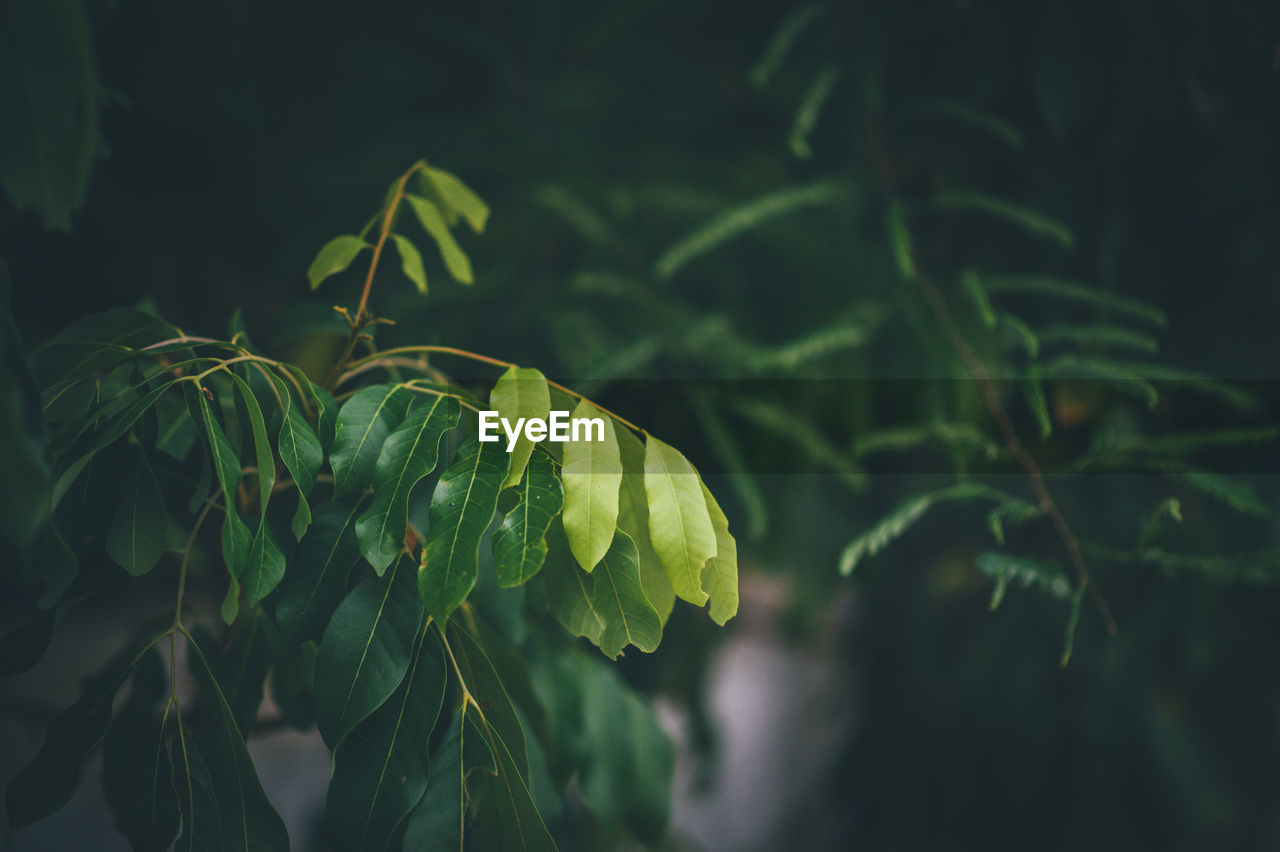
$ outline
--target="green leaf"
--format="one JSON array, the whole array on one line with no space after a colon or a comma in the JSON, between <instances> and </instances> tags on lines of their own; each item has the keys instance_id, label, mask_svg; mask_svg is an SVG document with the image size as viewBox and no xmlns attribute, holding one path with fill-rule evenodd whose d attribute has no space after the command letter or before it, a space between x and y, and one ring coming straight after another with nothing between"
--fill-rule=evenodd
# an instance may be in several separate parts
<instances>
[{"instance_id":1,"label":"green leaf","mask_svg":"<svg viewBox=\"0 0 1280 852\"><path fill-rule=\"evenodd\" d=\"M534 453L516 490L518 502L504 518L493 537L493 547L499 585L506 588L522 585L538 573L542 566L547 552L546 533L552 521L560 511L563 503L563 491L552 458L541 450Z\"/></svg>"},{"instance_id":2,"label":"green leaf","mask_svg":"<svg viewBox=\"0 0 1280 852\"><path fill-rule=\"evenodd\" d=\"M562 478L564 494L563 525L572 553L584 569L590 572L609 549L617 524L619 491L623 472L617 435L611 418L605 416L588 401L582 399L572 412L571 419L588 418L603 421L603 441L582 440L570 441L563 444ZM595 437L588 428L586 438Z\"/></svg>"},{"instance_id":3,"label":"green leaf","mask_svg":"<svg viewBox=\"0 0 1280 852\"><path fill-rule=\"evenodd\" d=\"M171 847L179 829L179 806L173 778L173 767L166 741L167 718L163 720L152 709L131 702L113 722L103 745L103 789L114 816L116 829L127 837L132 848L138 852L165 852Z\"/></svg>"},{"instance_id":4,"label":"green leaf","mask_svg":"<svg viewBox=\"0 0 1280 852\"><path fill-rule=\"evenodd\" d=\"M717 554L707 560L701 574L702 586L711 601L710 614L713 621L722 626L737 613L739 601L736 541L730 532L727 518L710 491L703 482L702 490L715 534L717 545Z\"/></svg>"},{"instance_id":5,"label":"green leaf","mask_svg":"<svg viewBox=\"0 0 1280 852\"><path fill-rule=\"evenodd\" d=\"M448 625L451 648L458 665L463 683L470 694L483 709L483 717L480 721L486 732L493 731L505 740L515 761L520 777L527 779L529 770L525 733L517 707L502 677L474 632L465 628L458 619Z\"/></svg>"},{"instance_id":6,"label":"green leaf","mask_svg":"<svg viewBox=\"0 0 1280 852\"><path fill-rule=\"evenodd\" d=\"M624 471L619 494L618 529L627 534L637 548L642 586L647 599L657 612L664 627L674 607L675 593L650 540L649 527L648 500L644 484L644 444L627 430L618 434L620 453Z\"/></svg>"},{"instance_id":7,"label":"green leaf","mask_svg":"<svg viewBox=\"0 0 1280 852\"><path fill-rule=\"evenodd\" d=\"M274 630L265 614L258 608L247 611L245 616L231 630L226 644L207 660L211 666L220 691L237 726L242 731L251 729L256 720L264 693L264 682L274 657L271 634ZM204 647L215 648L219 647L211 633L195 629L193 634ZM193 666L196 678L202 678L205 673L202 666Z\"/></svg>"},{"instance_id":8,"label":"green leaf","mask_svg":"<svg viewBox=\"0 0 1280 852\"><path fill-rule=\"evenodd\" d=\"M808 207L828 205L845 199L849 194L844 184L834 181L819 181L809 184L791 187L766 194L729 209L667 249L654 264L654 275L661 280L670 279L689 262L712 251L727 242L769 221Z\"/></svg>"},{"instance_id":9,"label":"green leaf","mask_svg":"<svg viewBox=\"0 0 1280 852\"><path fill-rule=\"evenodd\" d=\"M840 573L845 576L849 575L863 558L873 556L899 538L934 505L949 501L973 499L986 499L1002 504L1014 499L1009 495L991 487L970 483L963 483L909 499L845 547L840 557Z\"/></svg>"},{"instance_id":10,"label":"green leaf","mask_svg":"<svg viewBox=\"0 0 1280 852\"><path fill-rule=\"evenodd\" d=\"M408 501L414 486L435 469L438 461L440 438L457 423L461 407L453 397L437 396L412 411L383 444L376 463L374 477L374 498L369 510L357 520L355 530L361 551L377 573L381 574L397 557L403 549L408 519Z\"/></svg>"},{"instance_id":11,"label":"green leaf","mask_svg":"<svg viewBox=\"0 0 1280 852\"><path fill-rule=\"evenodd\" d=\"M797 108L788 142L791 151L798 159L807 160L813 156L808 140L819 119L822 110L841 74L840 65L829 63L816 74Z\"/></svg>"},{"instance_id":12,"label":"green leaf","mask_svg":"<svg viewBox=\"0 0 1280 852\"><path fill-rule=\"evenodd\" d=\"M1159 345L1154 337L1120 326L1102 324L1088 325L1075 325L1061 324L1042 328L1037 333L1040 341L1046 345L1068 343L1083 347L1101 347L1130 349L1150 354L1158 353Z\"/></svg>"},{"instance_id":13,"label":"green leaf","mask_svg":"<svg viewBox=\"0 0 1280 852\"><path fill-rule=\"evenodd\" d=\"M285 557L267 523L267 507L275 484L275 464L274 455L267 433L261 408L249 384L232 372L231 376L246 410L254 441L259 497L259 525L250 545L246 562L242 572L237 576L250 605L256 605L277 586L285 572Z\"/></svg>"},{"instance_id":14,"label":"green leaf","mask_svg":"<svg viewBox=\"0 0 1280 852\"><path fill-rule=\"evenodd\" d=\"M277 387L285 406L277 439L277 444L281 459L293 478L298 494L298 506L292 521L292 529L296 540L301 540L312 520L311 510L307 498L314 486L324 455L319 439L280 380L276 379Z\"/></svg>"},{"instance_id":15,"label":"green leaf","mask_svg":"<svg viewBox=\"0 0 1280 852\"><path fill-rule=\"evenodd\" d=\"M412 194L406 194L406 198L422 226L436 243L452 277L460 283L467 284L474 283L470 260L455 240L438 207L428 199Z\"/></svg>"},{"instance_id":16,"label":"green leaf","mask_svg":"<svg viewBox=\"0 0 1280 852\"><path fill-rule=\"evenodd\" d=\"M829 9L823 4L819 3L812 3L797 7L791 11L775 32L763 55L752 67L750 77L752 84L759 88L764 87L779 68L799 36Z\"/></svg>"},{"instance_id":17,"label":"green leaf","mask_svg":"<svg viewBox=\"0 0 1280 852\"><path fill-rule=\"evenodd\" d=\"M480 540L494 517L502 481L506 474L509 457L500 444L495 442L480 443L473 437L461 447L450 465L441 476L433 494L429 511L430 529L423 546L422 564L419 571L418 586L428 612L443 624L474 587L478 576L478 553Z\"/></svg>"},{"instance_id":18,"label":"green leaf","mask_svg":"<svg viewBox=\"0 0 1280 852\"><path fill-rule=\"evenodd\" d=\"M969 297L987 329L995 329L998 322L997 316L991 305L988 295L977 272L973 270L966 270L961 276L961 284Z\"/></svg>"},{"instance_id":19,"label":"green leaf","mask_svg":"<svg viewBox=\"0 0 1280 852\"><path fill-rule=\"evenodd\" d=\"M576 670L581 680L582 718L585 724L585 759L580 770L581 795L589 809L606 825L624 824L646 844L658 844L665 832L669 816L674 771L675 753L652 708L607 665L584 655L574 655L577 660Z\"/></svg>"},{"instance_id":20,"label":"green leaf","mask_svg":"<svg viewBox=\"0 0 1280 852\"><path fill-rule=\"evenodd\" d=\"M0 6L0 31L6 38L0 53L0 114L5 116L6 129L0 140L0 179L15 209L36 208L46 229L66 231L71 227L71 216L83 203L101 142L100 121L103 88L94 68L89 17L84 4L75 0L13 0Z\"/></svg>"},{"instance_id":21,"label":"green leaf","mask_svg":"<svg viewBox=\"0 0 1280 852\"><path fill-rule=\"evenodd\" d=\"M406 277L410 279L421 294L427 296L428 288L426 274L421 254L413 243L407 238L395 233L391 234L401 259L402 270Z\"/></svg>"},{"instance_id":22,"label":"green leaf","mask_svg":"<svg viewBox=\"0 0 1280 852\"><path fill-rule=\"evenodd\" d=\"M555 616L570 633L585 637L598 646L606 656L615 659L627 645L633 644L645 652L653 652L661 641L662 619L646 595L641 578L638 555L634 543L626 533L618 530L611 547L592 573L585 573L556 547L544 571L550 605Z\"/></svg>"},{"instance_id":23,"label":"green leaf","mask_svg":"<svg viewBox=\"0 0 1280 852\"><path fill-rule=\"evenodd\" d=\"M1146 320L1162 327L1167 324L1167 317L1162 310L1147 303L1121 296L1115 293L1071 280L1041 275L1018 275L1014 276L989 276L983 279L987 289L992 294L1012 292L1044 295L1068 301L1092 305L1101 309L1126 314Z\"/></svg>"},{"instance_id":24,"label":"green leaf","mask_svg":"<svg viewBox=\"0 0 1280 852\"><path fill-rule=\"evenodd\" d=\"M232 579L238 581L248 564L253 537L237 510L237 495L241 474L241 465L212 410L210 403L203 393L198 393L199 402L205 427L206 436L215 471L222 490L225 510L221 541L223 556Z\"/></svg>"},{"instance_id":25,"label":"green leaf","mask_svg":"<svg viewBox=\"0 0 1280 852\"><path fill-rule=\"evenodd\" d=\"M423 168L423 173L443 202L450 208L463 216L475 233L483 232L490 212L488 207L477 194L452 173L436 168L427 166Z\"/></svg>"},{"instance_id":26,"label":"green leaf","mask_svg":"<svg viewBox=\"0 0 1280 852\"><path fill-rule=\"evenodd\" d=\"M195 660L203 669L211 684L217 712L204 719L204 723L193 730L184 723L179 724L175 762L181 764L178 773L178 797L182 810L183 833L176 848L180 850L206 850L212 852L288 852L289 842L286 827L265 794L230 708L216 681L213 668L197 642L193 638L190 643Z\"/></svg>"},{"instance_id":27,"label":"green leaf","mask_svg":"<svg viewBox=\"0 0 1280 852\"><path fill-rule=\"evenodd\" d=\"M550 394L546 379L540 371L530 368L521 368L513 366L505 371L494 386L490 396L490 405L503 418L516 425L522 420L547 419L550 412ZM525 436L524 430L517 425L519 435L511 452L510 467L501 487L508 488L519 482L535 444Z\"/></svg>"},{"instance_id":28,"label":"green leaf","mask_svg":"<svg viewBox=\"0 0 1280 852\"><path fill-rule=\"evenodd\" d=\"M493 810L484 819L478 820L473 829L473 848L482 849L556 852L556 847L535 805L529 789L507 744L494 728L488 727L482 733L496 758L497 776L479 775L479 786L486 791L486 802Z\"/></svg>"},{"instance_id":29,"label":"green leaf","mask_svg":"<svg viewBox=\"0 0 1280 852\"><path fill-rule=\"evenodd\" d=\"M1121 390L1136 396L1143 400L1149 408L1154 408L1159 402L1159 393L1155 386L1130 365L1100 359L1079 357L1072 355L1063 355L1042 366L1043 375L1054 378L1079 380L1093 378L1109 382Z\"/></svg>"},{"instance_id":30,"label":"green leaf","mask_svg":"<svg viewBox=\"0 0 1280 852\"><path fill-rule=\"evenodd\" d=\"M347 269L362 250L372 247L360 237L351 235L342 235L332 239L321 248L313 260L308 270L307 275L312 290L316 290L324 280Z\"/></svg>"},{"instance_id":31,"label":"green leaf","mask_svg":"<svg viewBox=\"0 0 1280 852\"><path fill-rule=\"evenodd\" d=\"M139 449L135 452L137 463L133 477L122 487L120 500L108 531L105 545L108 556L134 577L142 576L154 568L164 551L168 524L166 504L158 483L144 452Z\"/></svg>"},{"instance_id":32,"label":"green leaf","mask_svg":"<svg viewBox=\"0 0 1280 852\"><path fill-rule=\"evenodd\" d=\"M1053 598L1061 600L1070 599L1073 591L1071 582L1056 565L1002 553L987 552L979 555L975 561L975 565L981 573L996 580L998 584L989 609L995 610L998 606L1008 583L1016 583L1023 588L1034 587Z\"/></svg>"},{"instance_id":33,"label":"green leaf","mask_svg":"<svg viewBox=\"0 0 1280 852\"><path fill-rule=\"evenodd\" d=\"M6 790L5 801L11 830L27 825L53 813L69 801L77 788L81 769L88 754L102 739L110 727L113 700L144 654L130 651L116 656L97 674L86 680L81 698L50 722L42 747L33 761L13 776Z\"/></svg>"},{"instance_id":34,"label":"green leaf","mask_svg":"<svg viewBox=\"0 0 1280 852\"><path fill-rule=\"evenodd\" d=\"M1033 362L1027 367L1027 374L1023 385L1024 395L1028 405L1036 419L1040 436L1042 440L1050 438L1052 431L1052 422L1049 412L1039 365Z\"/></svg>"},{"instance_id":35,"label":"green leaf","mask_svg":"<svg viewBox=\"0 0 1280 852\"><path fill-rule=\"evenodd\" d=\"M345 596L351 571L361 558L355 534L355 522L363 505L358 497L352 496L336 501L325 501L318 504L310 529L299 544L296 554L277 591L276 621L285 637L293 641L302 641L319 638L336 608Z\"/></svg>"},{"instance_id":36,"label":"green leaf","mask_svg":"<svg viewBox=\"0 0 1280 852\"><path fill-rule=\"evenodd\" d=\"M698 606L704 605L709 597L702 587L701 576L706 561L717 554L716 535L697 472L682 454L651 435L647 435L644 467L649 513L649 529L651 541L677 596Z\"/></svg>"},{"instance_id":37,"label":"green leaf","mask_svg":"<svg viewBox=\"0 0 1280 852\"><path fill-rule=\"evenodd\" d=\"M417 633L423 619L423 608L418 595L414 593L412 564L402 558L382 577L369 577L354 589L337 608L324 632L317 654L315 682L317 728L331 749L335 749L359 723L384 704L399 685L409 667Z\"/></svg>"},{"instance_id":38,"label":"green leaf","mask_svg":"<svg viewBox=\"0 0 1280 852\"><path fill-rule=\"evenodd\" d=\"M331 847L338 849L383 852L401 822L418 804L429 785L429 741L442 704L447 677L444 649L435 631L423 630L409 672L389 701L353 730L336 752L326 803L326 819Z\"/></svg>"},{"instance_id":39,"label":"green leaf","mask_svg":"<svg viewBox=\"0 0 1280 852\"><path fill-rule=\"evenodd\" d=\"M403 419L414 394L400 385L372 385L357 392L343 404L337 415L334 438L329 458L335 477L334 498L363 489L372 484L378 458L383 444L387 437Z\"/></svg>"},{"instance_id":40,"label":"green leaf","mask_svg":"<svg viewBox=\"0 0 1280 852\"><path fill-rule=\"evenodd\" d=\"M1058 220L1043 213L1004 199L973 191L952 191L939 193L934 199L934 206L941 210L954 210L984 213L1017 225L1034 235L1048 238L1069 249L1074 243L1074 235L1068 227Z\"/></svg>"},{"instance_id":41,"label":"green leaf","mask_svg":"<svg viewBox=\"0 0 1280 852\"><path fill-rule=\"evenodd\" d=\"M486 739L475 720L475 712L465 703L452 721L431 759L425 796L410 816L405 832L404 849L417 852L459 852L463 849L467 802L466 789L467 778L475 769L496 774L497 764Z\"/></svg>"},{"instance_id":42,"label":"green leaf","mask_svg":"<svg viewBox=\"0 0 1280 852\"><path fill-rule=\"evenodd\" d=\"M1007 336L1011 338L1026 351L1029 357L1033 359L1039 355L1040 342L1036 335L1025 322L1018 317L1006 311L999 311L998 316L999 326L1008 332Z\"/></svg>"}]
</instances>

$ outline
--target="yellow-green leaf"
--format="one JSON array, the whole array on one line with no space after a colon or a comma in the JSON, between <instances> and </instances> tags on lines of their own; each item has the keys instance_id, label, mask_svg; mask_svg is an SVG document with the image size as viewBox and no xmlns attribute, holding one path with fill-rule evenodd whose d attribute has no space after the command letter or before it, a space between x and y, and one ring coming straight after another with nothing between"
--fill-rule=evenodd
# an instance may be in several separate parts
<instances>
[{"instance_id":1,"label":"yellow-green leaf","mask_svg":"<svg viewBox=\"0 0 1280 852\"><path fill-rule=\"evenodd\" d=\"M436 243L451 275L459 282L465 284L473 284L473 275L469 258L455 240L439 208L428 199L412 194L407 194L406 198L423 227Z\"/></svg>"},{"instance_id":2,"label":"yellow-green leaf","mask_svg":"<svg viewBox=\"0 0 1280 852\"><path fill-rule=\"evenodd\" d=\"M563 443L562 481L564 488L563 522L571 551L584 570L590 572L609 549L617 526L619 493L623 471L617 437L611 419L602 415L592 404L583 399L572 412L571 419L584 418L603 420L603 441L578 440ZM595 437L588 429L585 437Z\"/></svg>"},{"instance_id":3,"label":"yellow-green leaf","mask_svg":"<svg viewBox=\"0 0 1280 852\"><path fill-rule=\"evenodd\" d=\"M508 488L520 482L525 467L533 450L534 443L525 436L524 431L518 424L520 420L547 419L550 412L550 394L546 379L539 370L531 368L521 368L513 366L505 371L494 386L490 396L490 406L520 431L514 447L510 453L510 466L501 488ZM506 445L506 437L502 436L502 442Z\"/></svg>"},{"instance_id":4,"label":"yellow-green leaf","mask_svg":"<svg viewBox=\"0 0 1280 852\"><path fill-rule=\"evenodd\" d=\"M427 281L422 258L420 253L414 244L407 238L398 234L391 234L401 259L403 273L411 280L422 295L426 295L428 291Z\"/></svg>"},{"instance_id":5,"label":"yellow-green leaf","mask_svg":"<svg viewBox=\"0 0 1280 852\"><path fill-rule=\"evenodd\" d=\"M702 570L708 560L717 554L717 540L698 473L681 453L648 434L646 438L645 467L645 488L648 499L650 539L677 596L698 606L704 605L708 598L701 581Z\"/></svg>"},{"instance_id":6,"label":"yellow-green leaf","mask_svg":"<svg viewBox=\"0 0 1280 852\"><path fill-rule=\"evenodd\" d=\"M309 267L307 274L311 289L315 290L327 278L348 268L361 251L371 246L359 237L351 235L342 235L331 240L320 249Z\"/></svg>"},{"instance_id":7,"label":"yellow-green leaf","mask_svg":"<svg viewBox=\"0 0 1280 852\"><path fill-rule=\"evenodd\" d=\"M718 551L715 556L707 560L701 575L702 586L711 599L710 614L713 621L722 626L737 613L739 601L736 541L730 532L727 518L710 491L703 483L702 488L716 538Z\"/></svg>"}]
</instances>

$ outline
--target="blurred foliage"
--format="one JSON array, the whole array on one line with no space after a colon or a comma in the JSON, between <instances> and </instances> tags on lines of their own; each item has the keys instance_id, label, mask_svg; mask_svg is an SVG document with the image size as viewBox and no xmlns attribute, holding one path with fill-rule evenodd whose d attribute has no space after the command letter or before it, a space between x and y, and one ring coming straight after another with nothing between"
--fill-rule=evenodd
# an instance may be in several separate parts
<instances>
[{"instance_id":1,"label":"blurred foliage","mask_svg":"<svg viewBox=\"0 0 1280 852\"><path fill-rule=\"evenodd\" d=\"M387 287L378 344L448 341L547 369L689 449L739 530L744 563L786 566L802 642L826 623L824 604L842 583L856 583L859 613L844 646L860 709L839 773L793 828L812 843L889 849L969 846L1255 848L1274 842L1279 765L1275 716L1275 517L1277 304L1277 45L1280 11L1264 3L951 2L697 5L630 0L606 5L566 2L428 8L319 6L308 16L236 1L213 8L136 1L90 9L99 77L114 96L101 117L105 149L71 234L46 233L36 215L0 208L0 253L12 266L14 312L26 343L39 343L76 314L148 298L174 321L197 330L241 304L254 335L303 366L331 364L345 333L326 298L301 296L313 248L377 199L367 191L423 149L468 179L495 208L482 247L460 237L474 261L475 288L441 288L424 304L406 286ZM1069 557L921 279L940 294L953 331L984 365L1014 430L1038 463L1121 630L1111 639L1085 597L1068 668L1056 667L1078 592ZM903 510L958 483L998 488L1009 500L951 500L914 514L902 537L844 581L836 573L842 549L904 519ZM659 653L623 667L634 682L694 694L702 661ZM429 256L424 277L440 279L445 267Z\"/></svg>"}]
</instances>

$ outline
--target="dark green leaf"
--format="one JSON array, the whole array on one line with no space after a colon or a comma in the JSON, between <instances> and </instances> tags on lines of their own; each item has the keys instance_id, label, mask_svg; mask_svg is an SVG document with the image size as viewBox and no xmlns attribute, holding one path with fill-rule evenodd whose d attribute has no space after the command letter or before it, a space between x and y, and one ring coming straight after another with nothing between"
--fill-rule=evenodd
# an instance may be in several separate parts
<instances>
[{"instance_id":1,"label":"dark green leaf","mask_svg":"<svg viewBox=\"0 0 1280 852\"><path fill-rule=\"evenodd\" d=\"M475 769L494 774L497 770L496 762L482 731L477 727L474 709L464 704L452 721L442 741L432 755L425 796L410 816L406 827L404 848L416 852L456 852L462 851L466 816L466 784L468 775Z\"/></svg>"},{"instance_id":2,"label":"dark green leaf","mask_svg":"<svg viewBox=\"0 0 1280 852\"><path fill-rule=\"evenodd\" d=\"M358 724L381 706L397 688L409 667L417 633L423 618L422 602L413 587L413 565L402 558L386 575L369 577L352 591L337 608L324 633L317 653L315 689L317 726L329 747L334 750Z\"/></svg>"},{"instance_id":3,"label":"dark green leaf","mask_svg":"<svg viewBox=\"0 0 1280 852\"><path fill-rule=\"evenodd\" d=\"M413 410L387 438L383 444L376 463L374 478L374 497L371 507L356 522L355 529L361 552L380 575L403 551L408 517L408 500L415 485L435 469L438 461L440 438L457 424L460 410L457 400L451 397L437 396Z\"/></svg>"},{"instance_id":4,"label":"dark green leaf","mask_svg":"<svg viewBox=\"0 0 1280 852\"><path fill-rule=\"evenodd\" d=\"M166 740L167 714L162 718L149 704L159 696L145 694L135 674L133 692L125 708L113 722L104 742L102 783L117 829L128 838L133 849L139 852L165 852L173 842L179 829L179 807L173 777L173 767ZM163 670L160 675L160 693L164 691Z\"/></svg>"},{"instance_id":5,"label":"dark green leaf","mask_svg":"<svg viewBox=\"0 0 1280 852\"><path fill-rule=\"evenodd\" d=\"M178 779L178 796L183 818L183 832L176 849L211 852L288 852L289 842L285 826L263 791L240 730L221 690L214 685L212 691L216 700L216 712L192 731L185 722L179 725L179 740L174 754ZM214 680L213 667L195 640L189 644L194 656L210 679Z\"/></svg>"},{"instance_id":6,"label":"dark green leaf","mask_svg":"<svg viewBox=\"0 0 1280 852\"><path fill-rule=\"evenodd\" d=\"M429 740L439 714L446 682L446 667L444 650L435 631L423 630L410 670L389 701L354 729L337 750L326 805L326 820L331 833L330 841L335 849L384 851L398 826L419 802L428 787L429 763Z\"/></svg>"},{"instance_id":7,"label":"dark green leaf","mask_svg":"<svg viewBox=\"0 0 1280 852\"><path fill-rule=\"evenodd\" d=\"M50 499L52 479L45 442L45 429L40 395L28 368L21 339L10 310L10 285L6 266L0 261L0 470L4 470L4 479L0 487L0 544L7 543L21 550L31 544L40 528L48 522L51 509Z\"/></svg>"},{"instance_id":8,"label":"dark green leaf","mask_svg":"<svg viewBox=\"0 0 1280 852\"><path fill-rule=\"evenodd\" d=\"M404 417L413 396L412 392L398 385L375 385L360 390L344 403L338 413L330 459L335 479L334 496L338 497L363 489L372 483L378 458L384 441Z\"/></svg>"},{"instance_id":9,"label":"dark green leaf","mask_svg":"<svg viewBox=\"0 0 1280 852\"><path fill-rule=\"evenodd\" d=\"M492 726L485 726L482 733L495 756L498 769L497 776L479 775L479 785L486 790L486 804L494 809L473 826L473 846L480 849L532 851L557 849L534 803L531 794L508 745Z\"/></svg>"},{"instance_id":10,"label":"dark green leaf","mask_svg":"<svg viewBox=\"0 0 1280 852\"><path fill-rule=\"evenodd\" d=\"M449 625L450 647L460 670L464 686L483 710L484 725L486 729L492 728L507 742L522 778L528 778L528 761L524 730L518 711L504 680L474 633L456 620Z\"/></svg>"},{"instance_id":11,"label":"dark green leaf","mask_svg":"<svg viewBox=\"0 0 1280 852\"><path fill-rule=\"evenodd\" d=\"M441 476L432 497L429 513L430 530L423 545L422 565L419 571L419 589L428 611L437 621L444 623L475 586L478 574L478 553L480 540L493 519L502 481L506 474L509 457L499 442L481 443L472 437L461 447L452 463Z\"/></svg>"},{"instance_id":12,"label":"dark green leaf","mask_svg":"<svg viewBox=\"0 0 1280 852\"><path fill-rule=\"evenodd\" d=\"M168 525L166 504L155 476L144 452L139 449L135 452L136 464L133 477L122 485L121 496L105 541L107 554L131 575L137 577L146 574L156 565L164 551Z\"/></svg>"},{"instance_id":13,"label":"dark green leaf","mask_svg":"<svg viewBox=\"0 0 1280 852\"><path fill-rule=\"evenodd\" d=\"M563 502L562 490L552 458L542 451L536 451L531 458L524 476L516 488L518 502L505 517L492 538L499 585L503 587L521 586L539 572L547 554L546 532L555 516L559 513Z\"/></svg>"},{"instance_id":14,"label":"dark green leaf","mask_svg":"<svg viewBox=\"0 0 1280 852\"><path fill-rule=\"evenodd\" d=\"M277 442L281 459L294 480L298 494L298 506L292 522L292 530L296 539L300 541L311 522L311 513L307 498L314 486L324 455L318 438L281 381L276 379L277 388L285 406L278 435Z\"/></svg>"},{"instance_id":15,"label":"dark green leaf","mask_svg":"<svg viewBox=\"0 0 1280 852\"><path fill-rule=\"evenodd\" d=\"M356 496L318 504L311 527L300 543L294 558L278 588L275 616L281 632L293 642L320 638L334 610L345 596L350 571L361 560L353 528L362 503Z\"/></svg>"},{"instance_id":16,"label":"dark green leaf","mask_svg":"<svg viewBox=\"0 0 1280 852\"><path fill-rule=\"evenodd\" d=\"M11 830L39 820L57 810L70 800L78 785L81 768L88 754L102 739L110 726L113 700L142 657L141 653L130 651L116 656L97 674L87 680L81 698L55 718L48 728L43 745L33 761L14 775L7 788L5 799Z\"/></svg>"}]
</instances>

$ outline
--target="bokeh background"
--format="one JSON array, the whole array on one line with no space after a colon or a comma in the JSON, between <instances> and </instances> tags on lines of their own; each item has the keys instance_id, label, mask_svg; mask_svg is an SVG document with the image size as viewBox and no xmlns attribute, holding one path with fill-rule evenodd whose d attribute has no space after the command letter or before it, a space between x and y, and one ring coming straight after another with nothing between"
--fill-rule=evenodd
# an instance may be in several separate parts
<instances>
[{"instance_id":1,"label":"bokeh background","mask_svg":"<svg viewBox=\"0 0 1280 852\"><path fill-rule=\"evenodd\" d=\"M1244 512L1131 467L1055 478L1064 512L1098 552L1132 541L1159 498L1179 493L1185 518L1177 543L1223 565L1091 562L1121 629L1113 638L1086 604L1069 666L1059 667L1067 610L1062 601L1013 587L998 610L974 558L992 547L982 512L962 507L929 514L914 532L843 579L836 570L842 547L910 494L978 472L1025 491L1014 464L976 462L948 446L915 445L889 458L859 459L859 439L948 417L997 437L922 298L900 281L883 219L890 191L914 205L947 189L976 187L1051 215L1074 233L1069 245L986 220L931 218L921 239L939 287L958 306L964 268L1049 272L1158 305L1169 318L1159 333L1160 362L1240 384L1253 403L1242 407L1172 386L1152 411L1092 382L1050 386L1054 436L1041 442L1025 409L1014 414L1051 473L1115 434L1268 426L1280 419L1272 386L1280 360L1280 9L1266 2L851 2L846 4L615 2L289 4L120 1L88 4L97 76L104 87L100 146L84 204L64 231L0 202L0 255L10 267L13 311L29 348L75 317L122 304L145 304L192 333L220 335L237 307L260 347L316 367L335 355L345 327L331 309L359 292L355 271L310 294L304 272L320 244L365 222L392 179L420 156L465 178L494 208L485 234L465 237L477 283L462 288L430 257L425 301L387 263L374 287L373 309L397 321L379 339L456 345L543 369L684 449L719 494L739 538L743 610L723 631L679 608L658 654L624 659L626 678L653 695L680 749L669 849L1280 849L1280 644L1274 439L1210 455L1207 468L1251 490L1264 510ZM317 741L269 731L251 740L269 791L296 826L316 818L326 766ZM0 684L5 779L37 749L43 713L67 703L47 673ZM837 185L837 202L798 203L669 270L667 251L708 222L770 193ZM51 652L55 673L85 673L106 652L110 606L149 607L144 595L85 609ZM87 788L69 819L16 836L15 848L85 848L73 832L110 821ZM761 372L751 360L833 327L816 356L783 357ZM746 393L804 426L781 428L733 403ZM1021 530L1019 546L1050 555L1060 546L1046 525ZM1032 301L1021 315L1041 324L1073 318L1070 306ZM1242 571L1234 553L1263 554Z\"/></svg>"}]
</instances>

